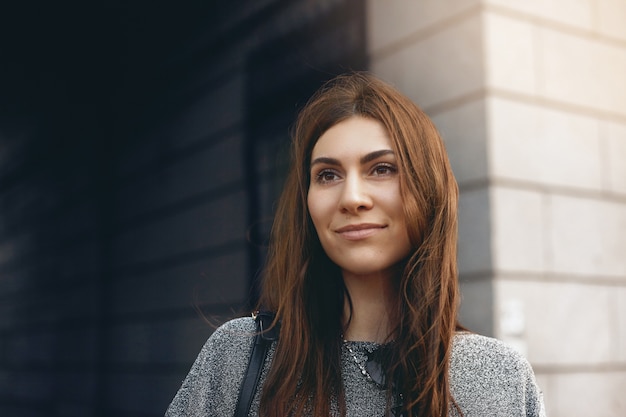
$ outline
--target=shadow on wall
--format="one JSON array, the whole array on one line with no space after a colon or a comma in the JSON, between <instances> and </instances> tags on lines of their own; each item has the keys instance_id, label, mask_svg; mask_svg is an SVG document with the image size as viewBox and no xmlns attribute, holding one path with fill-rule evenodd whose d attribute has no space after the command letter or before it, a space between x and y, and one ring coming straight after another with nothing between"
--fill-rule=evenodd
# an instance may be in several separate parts
<instances>
[{"instance_id":1,"label":"shadow on wall","mask_svg":"<svg viewBox=\"0 0 626 417\"><path fill-rule=\"evenodd\" d=\"M326 79L343 70L366 68L363 1L337 1L324 8L301 1L277 1L264 6L249 0L236 9L224 3L200 2L182 5L109 2L105 5L76 3L2 6L0 13L0 46L3 58L0 73L0 416L161 416L213 327L201 318L200 311L216 323L248 309L255 292L252 279L261 266L275 197L279 191L286 162L288 130L299 105Z\"/></svg>"}]
</instances>

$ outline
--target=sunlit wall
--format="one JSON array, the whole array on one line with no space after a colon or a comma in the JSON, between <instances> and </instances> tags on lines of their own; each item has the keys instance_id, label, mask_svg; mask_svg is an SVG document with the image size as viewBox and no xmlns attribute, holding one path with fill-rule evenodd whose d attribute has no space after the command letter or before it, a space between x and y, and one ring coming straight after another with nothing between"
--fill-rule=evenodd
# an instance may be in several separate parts
<instances>
[{"instance_id":1,"label":"sunlit wall","mask_svg":"<svg viewBox=\"0 0 626 417\"><path fill-rule=\"evenodd\" d=\"M461 190L459 264L463 289L462 319L470 328L501 338L524 352L535 368L550 416L620 416L626 413L626 202L626 3L620 0L532 1L496 0L438 1L369 1L368 6L368 39L372 70L403 89L434 118L446 141Z\"/></svg>"}]
</instances>

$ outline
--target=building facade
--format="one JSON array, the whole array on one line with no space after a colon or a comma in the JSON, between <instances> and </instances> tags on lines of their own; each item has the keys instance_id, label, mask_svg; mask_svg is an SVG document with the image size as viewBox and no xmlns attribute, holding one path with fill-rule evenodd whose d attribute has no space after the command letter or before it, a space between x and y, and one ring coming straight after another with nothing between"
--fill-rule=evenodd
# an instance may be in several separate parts
<instances>
[{"instance_id":1,"label":"building facade","mask_svg":"<svg viewBox=\"0 0 626 417\"><path fill-rule=\"evenodd\" d=\"M461 321L472 330L502 339L522 351L533 364L550 416L622 416L626 411L626 177L626 5L622 0L531 1L495 0L254 0L172 8L111 3L102 10L79 7L43 11L33 20L33 10L12 11L13 34L26 24L32 36L13 49L3 43L9 65L3 70L0 127L0 416L161 416L206 339L220 322L248 311L254 300L275 198L280 191L288 157L289 128L298 109L323 81L346 70L369 70L400 88L432 117L444 138L460 188L459 267L463 295Z\"/></svg>"},{"instance_id":2,"label":"building facade","mask_svg":"<svg viewBox=\"0 0 626 417\"><path fill-rule=\"evenodd\" d=\"M369 1L368 6L368 49L373 72L395 83L430 114L443 134L461 190L459 263L463 292L462 318L469 327L500 338L522 350L534 366L550 416L623 415L626 411L626 291L626 67L626 2L615 0L523 2L504 0L462 1Z\"/></svg>"}]
</instances>

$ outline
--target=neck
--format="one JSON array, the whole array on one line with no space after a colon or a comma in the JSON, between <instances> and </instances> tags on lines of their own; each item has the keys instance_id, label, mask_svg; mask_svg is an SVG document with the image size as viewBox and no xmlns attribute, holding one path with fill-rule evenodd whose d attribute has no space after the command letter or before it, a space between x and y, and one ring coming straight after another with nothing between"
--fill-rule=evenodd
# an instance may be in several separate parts
<instances>
[{"instance_id":1,"label":"neck","mask_svg":"<svg viewBox=\"0 0 626 417\"><path fill-rule=\"evenodd\" d=\"M381 343L386 342L391 331L390 314L396 292L392 273L382 273L365 276L343 272L343 279L352 304L352 310L350 310L350 304L347 298L344 303L343 321L344 325L344 339L354 341L371 341Z\"/></svg>"}]
</instances>

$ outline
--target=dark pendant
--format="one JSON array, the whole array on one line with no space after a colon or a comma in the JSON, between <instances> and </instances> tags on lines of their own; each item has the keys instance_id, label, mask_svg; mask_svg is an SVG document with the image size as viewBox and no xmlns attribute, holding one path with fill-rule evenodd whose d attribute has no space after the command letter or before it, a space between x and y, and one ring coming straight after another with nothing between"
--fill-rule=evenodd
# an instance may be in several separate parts
<instances>
[{"instance_id":1,"label":"dark pendant","mask_svg":"<svg viewBox=\"0 0 626 417\"><path fill-rule=\"evenodd\" d=\"M382 365L383 359L383 354L382 349L378 349L368 354L368 358L365 364L365 367L369 375L373 382L374 382L382 388L386 388L386 374L385 370Z\"/></svg>"}]
</instances>

